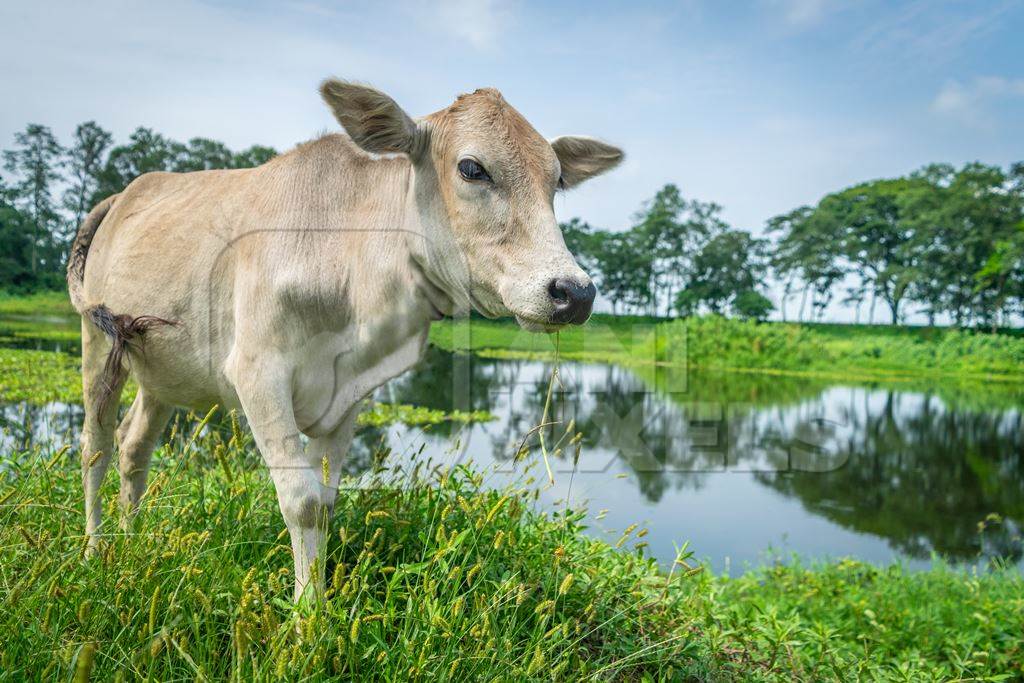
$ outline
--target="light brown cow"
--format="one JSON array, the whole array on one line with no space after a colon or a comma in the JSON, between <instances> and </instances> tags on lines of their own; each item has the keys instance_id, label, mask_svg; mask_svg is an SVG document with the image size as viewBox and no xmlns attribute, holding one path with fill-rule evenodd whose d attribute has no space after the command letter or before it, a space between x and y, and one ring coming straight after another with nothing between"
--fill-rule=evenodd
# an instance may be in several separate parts
<instances>
[{"instance_id":1,"label":"light brown cow","mask_svg":"<svg viewBox=\"0 0 1024 683\"><path fill-rule=\"evenodd\" d=\"M621 150L591 138L561 137L549 143L493 89L461 96L450 107L414 122L391 98L369 87L330 79L322 84L321 94L349 135L333 134L305 144L255 169L145 174L92 210L78 232L68 270L70 296L81 316L85 417L81 450L88 542L95 549L100 522L99 488L109 465L127 360L140 392L117 429L124 521L134 512L143 493L152 450L175 405L203 409L216 404L242 410L271 473L293 545L297 600L307 584L322 585L322 563L315 562L335 500L342 459L348 449L360 399L419 360L431 321L472 308L489 317L513 315L526 330L541 331L587 320L596 292L567 250L553 214L553 195L619 164Z\"/></svg>"}]
</instances>

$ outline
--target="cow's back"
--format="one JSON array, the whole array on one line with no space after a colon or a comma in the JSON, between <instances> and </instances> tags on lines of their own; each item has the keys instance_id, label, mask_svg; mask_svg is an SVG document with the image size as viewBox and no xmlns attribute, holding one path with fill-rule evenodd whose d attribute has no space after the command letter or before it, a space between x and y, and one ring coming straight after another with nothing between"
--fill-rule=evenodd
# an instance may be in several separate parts
<instances>
[{"instance_id":1,"label":"cow's back","mask_svg":"<svg viewBox=\"0 0 1024 683\"><path fill-rule=\"evenodd\" d=\"M208 171L192 173L151 173L138 177L118 197L90 246L85 268L84 295L88 304L103 304L119 312L142 314L139 308L161 308L148 314L172 315L181 298L194 295L193 284L214 259L221 246L231 241L231 217L252 181L246 171Z\"/></svg>"},{"instance_id":2,"label":"cow's back","mask_svg":"<svg viewBox=\"0 0 1024 683\"><path fill-rule=\"evenodd\" d=\"M199 406L231 399L224 374L225 363L240 335L251 337L270 333L272 344L288 348L325 330L344 328L355 306L370 311L386 311L409 273L394 264L406 262L392 241L394 233L380 228L398 223L408 162L400 159L372 159L343 136L333 135L308 143L259 167L240 170L145 174L121 192L96 234L86 260L83 296L86 305L103 304L116 314L157 317L182 322L147 335L144 359L132 360L137 379L169 403ZM347 286L359 282L359 296L351 298Z\"/></svg>"}]
</instances>

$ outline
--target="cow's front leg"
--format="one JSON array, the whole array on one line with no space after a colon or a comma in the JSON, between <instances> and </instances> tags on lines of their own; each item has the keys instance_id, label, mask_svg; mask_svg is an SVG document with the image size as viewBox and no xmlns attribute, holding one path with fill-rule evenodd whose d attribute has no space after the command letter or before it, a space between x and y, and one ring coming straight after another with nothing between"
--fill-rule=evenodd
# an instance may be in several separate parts
<instances>
[{"instance_id":1,"label":"cow's front leg","mask_svg":"<svg viewBox=\"0 0 1024 683\"><path fill-rule=\"evenodd\" d=\"M342 473L343 462L349 450L353 436L357 412L354 407L330 434L311 439L306 448L309 461L317 463L322 495L320 502L328 522L332 518ZM325 560L314 555L314 559L306 561L316 570L316 585L322 588L324 580ZM295 535L292 535L293 551L298 557L299 549L295 545ZM296 601L301 590L297 585ZM327 531L327 524L322 528Z\"/></svg>"},{"instance_id":2,"label":"cow's front leg","mask_svg":"<svg viewBox=\"0 0 1024 683\"><path fill-rule=\"evenodd\" d=\"M353 407L340 423L331 433L324 436L311 439L307 447L307 452L310 460L319 463L321 480L324 487L324 493L323 504L329 507L332 513L337 496L344 460L351 446L357 414L357 410Z\"/></svg>"},{"instance_id":3,"label":"cow's front leg","mask_svg":"<svg viewBox=\"0 0 1024 683\"><path fill-rule=\"evenodd\" d=\"M295 420L290 382L291 367L285 363L261 358L259 364L239 360L230 365L228 375L232 381L258 447L271 473L283 517L291 537L295 574L295 597L296 603L311 582L318 594L322 594L324 571L318 556L325 539L335 491L323 483L322 455L316 448L304 449Z\"/></svg>"}]
</instances>

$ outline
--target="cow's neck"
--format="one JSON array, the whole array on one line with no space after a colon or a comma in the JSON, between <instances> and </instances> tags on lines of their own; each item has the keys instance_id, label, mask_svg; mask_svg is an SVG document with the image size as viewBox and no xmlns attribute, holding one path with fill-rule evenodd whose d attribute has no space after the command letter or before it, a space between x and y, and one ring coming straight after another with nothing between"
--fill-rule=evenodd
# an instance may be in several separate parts
<instances>
[{"instance_id":1,"label":"cow's neck","mask_svg":"<svg viewBox=\"0 0 1024 683\"><path fill-rule=\"evenodd\" d=\"M436 272L431 266L427 242L430 232L426 223L432 219L432 213L435 221L442 210L436 191L436 182L424 187L425 183L418 184L416 171L411 162L406 165L403 186L403 219L399 228L413 282L413 295L428 311L430 320L437 320L444 316L451 316L457 313L458 306L450 293L452 289L443 274Z\"/></svg>"}]
</instances>

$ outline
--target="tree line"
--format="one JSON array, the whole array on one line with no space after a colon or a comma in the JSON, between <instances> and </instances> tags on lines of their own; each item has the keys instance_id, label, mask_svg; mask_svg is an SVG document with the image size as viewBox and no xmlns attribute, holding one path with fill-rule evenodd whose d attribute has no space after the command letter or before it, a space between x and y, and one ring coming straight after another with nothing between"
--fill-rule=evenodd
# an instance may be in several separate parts
<instances>
[{"instance_id":1,"label":"tree line","mask_svg":"<svg viewBox=\"0 0 1024 683\"><path fill-rule=\"evenodd\" d=\"M721 217L721 206L683 198L675 185L665 185L636 215L629 229L618 231L596 230L576 218L563 225L566 241L595 279L616 312L691 315L700 311L761 319L777 308L766 296L768 281L776 282L777 306L783 321L791 315L790 304L797 304L796 320L819 320L836 297L855 310L858 323L865 307L867 322L875 322L876 306L884 304L894 325L904 320L908 312L924 314L932 325L943 314L955 325L996 327L1024 314L1024 162L1006 168L970 162L959 169L947 164L931 164L904 177L866 182L825 196L814 206L803 206L767 220L763 239L730 227Z\"/></svg>"},{"instance_id":2,"label":"tree line","mask_svg":"<svg viewBox=\"0 0 1024 683\"><path fill-rule=\"evenodd\" d=\"M869 181L825 196L814 206L803 206L767 220L762 237L731 227L722 217L722 206L684 197L677 186L668 183L640 208L626 229L596 229L577 217L561 225L566 243L595 281L614 312L668 316L710 313L763 320L777 309L782 319L818 320L836 298L873 323L879 304L888 309L890 322L900 323L909 312L924 313L932 324L942 315L957 325L996 326L1024 313L1024 162L1004 168L972 162L960 168L936 163L900 178ZM235 152L217 140L197 137L182 143L140 126L123 145L115 145L111 134L92 121L77 126L69 144L63 146L48 127L33 123L14 136L14 147L3 152L4 175L0 175L0 290L22 291L63 286L62 275L71 239L88 210L144 172L253 167L275 156L274 148L257 145ZM776 302L768 298L770 282L775 282Z\"/></svg>"},{"instance_id":3,"label":"tree line","mask_svg":"<svg viewBox=\"0 0 1024 683\"><path fill-rule=\"evenodd\" d=\"M235 152L217 140L196 137L183 144L145 127L136 128L125 144L115 145L112 134L92 121L77 125L69 144L62 145L49 127L32 123L14 136L14 146L2 153L4 174L0 176L0 244L3 248L0 258L0 291L21 292L63 287L63 273L70 245L78 226L92 207L104 198L121 191L137 176L152 171L189 171L225 168L242 168L260 165L277 154L271 147L257 145Z\"/></svg>"}]
</instances>

